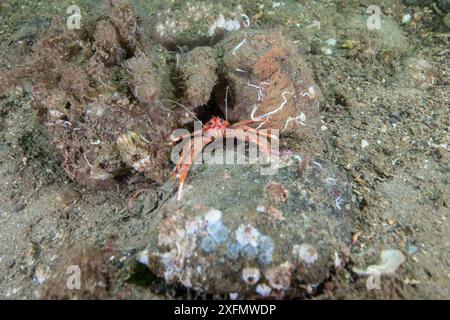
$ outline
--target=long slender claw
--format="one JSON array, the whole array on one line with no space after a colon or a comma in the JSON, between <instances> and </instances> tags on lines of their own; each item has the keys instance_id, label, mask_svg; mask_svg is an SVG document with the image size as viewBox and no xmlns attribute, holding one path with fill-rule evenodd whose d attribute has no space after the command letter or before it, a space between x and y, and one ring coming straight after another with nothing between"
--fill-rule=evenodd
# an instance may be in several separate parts
<instances>
[{"instance_id":1,"label":"long slender claw","mask_svg":"<svg viewBox=\"0 0 450 320\"><path fill-rule=\"evenodd\" d=\"M267 133L260 130L255 129L247 126L242 126L243 130L246 131L262 136L270 138L274 140L279 140L278 137L272 134Z\"/></svg>"},{"instance_id":2,"label":"long slender claw","mask_svg":"<svg viewBox=\"0 0 450 320\"><path fill-rule=\"evenodd\" d=\"M186 181L187 174L190 168L190 165L188 164L183 164L179 174L178 175L179 181L179 186L178 191L177 200L180 201L182 196L182 190L184 185L185 179Z\"/></svg>"},{"instance_id":3,"label":"long slender claw","mask_svg":"<svg viewBox=\"0 0 450 320\"><path fill-rule=\"evenodd\" d=\"M191 165L203 150L203 147L213 141L214 137L209 137L201 139L202 144L199 146L195 145L194 142L190 142L189 147L184 150L182 155L175 168L174 173L175 180L179 179L180 183L179 186L177 199L181 201L182 193L182 189ZM186 159L187 155L190 155L190 158Z\"/></svg>"},{"instance_id":4,"label":"long slender claw","mask_svg":"<svg viewBox=\"0 0 450 320\"><path fill-rule=\"evenodd\" d=\"M177 198L177 201L180 201L182 196L182 191L184 183L180 183L179 186Z\"/></svg>"}]
</instances>

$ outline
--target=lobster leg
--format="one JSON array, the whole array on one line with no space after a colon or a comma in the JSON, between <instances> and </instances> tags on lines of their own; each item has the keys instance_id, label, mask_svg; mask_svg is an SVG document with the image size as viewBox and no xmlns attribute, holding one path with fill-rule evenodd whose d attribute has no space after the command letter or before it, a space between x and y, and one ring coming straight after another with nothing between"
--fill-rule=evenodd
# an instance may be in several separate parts
<instances>
[{"instance_id":1,"label":"lobster leg","mask_svg":"<svg viewBox=\"0 0 450 320\"><path fill-rule=\"evenodd\" d=\"M238 128L245 125L258 123L259 124L264 122L266 123L270 123L270 121L268 120L244 120L246 121L237 122L239 123L235 123L229 128L235 129L233 128Z\"/></svg>"},{"instance_id":2,"label":"lobster leg","mask_svg":"<svg viewBox=\"0 0 450 320\"><path fill-rule=\"evenodd\" d=\"M203 134L203 130L196 130L198 131L184 135L178 136L171 140L171 144L174 144L187 138L191 138L197 137L202 134Z\"/></svg>"},{"instance_id":3,"label":"lobster leg","mask_svg":"<svg viewBox=\"0 0 450 320\"><path fill-rule=\"evenodd\" d=\"M202 138L202 142L201 146L195 145L195 142L190 141L188 150L184 150L182 155L175 168L174 173L174 177L179 179L179 186L177 198L178 201L181 200L183 186L187 176L187 174L192 164L202 151L204 147L208 144L213 141L214 137L208 137L206 138ZM191 155L190 161L186 161L186 156L189 151Z\"/></svg>"},{"instance_id":4,"label":"lobster leg","mask_svg":"<svg viewBox=\"0 0 450 320\"><path fill-rule=\"evenodd\" d=\"M266 156L269 158L271 157L271 151L267 146L267 145L261 143L258 138L256 134L254 135L246 135L242 137L238 135L236 138L244 142L248 139L248 141L253 143L257 145L258 147L262 149Z\"/></svg>"},{"instance_id":5,"label":"lobster leg","mask_svg":"<svg viewBox=\"0 0 450 320\"><path fill-rule=\"evenodd\" d=\"M180 170L183 165L190 164L191 161L190 161L186 163L183 163L187 161L185 160L188 155L192 155L192 150L194 147L194 143L191 139L183 148L183 150L177 163L173 171L173 179L176 180L179 178L179 174Z\"/></svg>"},{"instance_id":6,"label":"lobster leg","mask_svg":"<svg viewBox=\"0 0 450 320\"><path fill-rule=\"evenodd\" d=\"M261 136L262 136L276 140L278 140L278 137L274 136L276 135L266 133L255 129L247 126L246 125L242 125L240 128L245 131Z\"/></svg>"}]
</instances>

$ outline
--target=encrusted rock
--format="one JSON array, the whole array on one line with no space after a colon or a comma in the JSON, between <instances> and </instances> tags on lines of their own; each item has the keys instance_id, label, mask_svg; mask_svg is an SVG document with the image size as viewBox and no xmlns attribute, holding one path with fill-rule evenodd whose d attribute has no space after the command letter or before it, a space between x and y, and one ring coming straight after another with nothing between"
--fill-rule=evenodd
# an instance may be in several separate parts
<instances>
[{"instance_id":1,"label":"encrusted rock","mask_svg":"<svg viewBox=\"0 0 450 320\"><path fill-rule=\"evenodd\" d=\"M170 147L167 143L170 133L177 125L175 113L163 106L162 98L170 95L171 86L167 82L168 76L165 71L164 48L157 55L151 50L142 50L145 46L140 36L138 20L127 0L108 0L109 16L94 25L87 25L78 33L49 34L36 43L31 61L12 73L13 80L7 85L10 87L20 80L25 79L35 82L32 88L33 106L37 109L52 138L63 168L72 179L80 184L92 186L107 186L112 184L115 178L132 172L144 173L149 180L163 183L169 170ZM93 39L82 36L91 32L95 33Z\"/></svg>"},{"instance_id":2,"label":"encrusted rock","mask_svg":"<svg viewBox=\"0 0 450 320\"><path fill-rule=\"evenodd\" d=\"M319 104L322 97L321 91L315 84L305 63L293 44L281 34L273 32L267 32L244 31L232 33L217 45L219 52L223 52L224 76L229 87L234 105L227 111L230 121L255 120L264 120L269 122L266 127L278 129L284 138L282 143L287 144L290 148L299 147L302 152L308 152L319 153L321 144L318 134L319 118ZM221 102L221 108L224 113L227 106ZM219 102L224 100L218 98Z\"/></svg>"},{"instance_id":3,"label":"encrusted rock","mask_svg":"<svg viewBox=\"0 0 450 320\"><path fill-rule=\"evenodd\" d=\"M100 97L89 103L81 104L63 91L53 90L50 94L39 99L40 103L47 106L44 122L50 132L57 150L60 156L62 166L71 178L79 183L92 186L109 185L115 177L123 175L133 169L147 174L150 179L162 183L170 151L169 145L164 149L164 139L168 139L170 132L170 119L154 106L152 110L129 102L127 98L119 94L112 94ZM158 126L152 125L158 122Z\"/></svg>"},{"instance_id":4,"label":"encrusted rock","mask_svg":"<svg viewBox=\"0 0 450 320\"><path fill-rule=\"evenodd\" d=\"M197 47L185 55L182 59L183 61L180 70L184 79L184 99L186 104L191 108L195 108L207 104L217 80L216 69L217 69L216 54L213 48L207 47Z\"/></svg>"},{"instance_id":5,"label":"encrusted rock","mask_svg":"<svg viewBox=\"0 0 450 320\"><path fill-rule=\"evenodd\" d=\"M102 20L97 23L97 26L94 35L94 44L97 56L104 62L106 66L110 66L114 65L118 63L124 59L126 55L126 51L123 47L121 43L120 37L111 21L107 20Z\"/></svg>"},{"instance_id":6,"label":"encrusted rock","mask_svg":"<svg viewBox=\"0 0 450 320\"><path fill-rule=\"evenodd\" d=\"M252 165L199 165L188 178L185 192L181 201L177 201L175 196L164 204L157 213L161 218L159 225L148 233L157 235L138 259L152 270L169 284L179 283L194 290L214 294L238 294L238 297L298 297L304 294L304 287L315 288L326 278L334 264L335 254L351 240L352 225L350 215L352 209L350 189L344 174L334 166L317 159L304 166L301 156L283 158L277 171L272 175L262 175L260 166ZM260 210L266 208L274 207L282 213L284 220L273 219L267 210ZM280 187L290 196L276 202Z\"/></svg>"},{"instance_id":7,"label":"encrusted rock","mask_svg":"<svg viewBox=\"0 0 450 320\"><path fill-rule=\"evenodd\" d=\"M248 17L244 16L240 5L236 10L232 11L224 7L218 3L213 3L190 1L180 1L178 6L170 5L172 7L158 11L155 17L156 23L154 28L153 37L167 48L173 49L179 46L188 45L190 48L201 45L209 45L221 39L226 32L242 29L249 24Z\"/></svg>"},{"instance_id":8,"label":"encrusted rock","mask_svg":"<svg viewBox=\"0 0 450 320\"><path fill-rule=\"evenodd\" d=\"M110 19L113 24L116 28L120 37L122 44L127 48L130 53L134 53L136 49L142 47L142 31L140 28L138 18L133 9L129 0L107 0L106 3Z\"/></svg>"},{"instance_id":9,"label":"encrusted rock","mask_svg":"<svg viewBox=\"0 0 450 320\"><path fill-rule=\"evenodd\" d=\"M142 103L149 103L153 102L160 97L162 90L162 80L161 76L154 65L155 63L148 57L142 54L128 60L126 63L126 68L128 72L128 81L135 99Z\"/></svg>"}]
</instances>

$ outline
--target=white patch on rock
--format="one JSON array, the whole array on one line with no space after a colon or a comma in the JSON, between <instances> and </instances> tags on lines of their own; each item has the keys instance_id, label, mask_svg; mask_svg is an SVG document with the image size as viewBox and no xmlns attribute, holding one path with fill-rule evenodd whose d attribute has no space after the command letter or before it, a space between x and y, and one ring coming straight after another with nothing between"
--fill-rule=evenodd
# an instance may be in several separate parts
<instances>
[{"instance_id":1,"label":"white patch on rock","mask_svg":"<svg viewBox=\"0 0 450 320\"><path fill-rule=\"evenodd\" d=\"M259 205L258 205L256 209L257 212L261 213L265 213L266 211L266 210L265 206Z\"/></svg>"},{"instance_id":2,"label":"white patch on rock","mask_svg":"<svg viewBox=\"0 0 450 320\"><path fill-rule=\"evenodd\" d=\"M224 14L220 14L216 21L210 26L209 31L209 36L213 36L215 33L217 28L218 29L225 29L226 31L230 31L239 30L241 26L240 21L231 19L225 20Z\"/></svg>"},{"instance_id":3,"label":"white patch on rock","mask_svg":"<svg viewBox=\"0 0 450 320\"><path fill-rule=\"evenodd\" d=\"M260 270L257 268L244 268L242 271L242 278L244 282L250 285L254 285L255 284L259 281L260 277Z\"/></svg>"},{"instance_id":4,"label":"white patch on rock","mask_svg":"<svg viewBox=\"0 0 450 320\"><path fill-rule=\"evenodd\" d=\"M205 221L207 224L211 224L219 221L222 217L222 212L216 209L210 209L205 215Z\"/></svg>"},{"instance_id":5,"label":"white patch on rock","mask_svg":"<svg viewBox=\"0 0 450 320\"><path fill-rule=\"evenodd\" d=\"M309 266L313 264L317 261L318 257L318 253L314 247L308 244L304 243L305 244L298 245L294 245L293 250L293 255L297 257L298 261L305 264Z\"/></svg>"},{"instance_id":6,"label":"white patch on rock","mask_svg":"<svg viewBox=\"0 0 450 320\"><path fill-rule=\"evenodd\" d=\"M197 231L203 227L203 219L202 221L201 217L197 217L193 219L187 219L185 223L185 228L187 236L188 235L192 235L196 234Z\"/></svg>"},{"instance_id":7,"label":"white patch on rock","mask_svg":"<svg viewBox=\"0 0 450 320\"><path fill-rule=\"evenodd\" d=\"M271 287L265 284L258 284L257 288L256 286L256 291L260 296L265 297L269 296L272 290Z\"/></svg>"},{"instance_id":8,"label":"white patch on rock","mask_svg":"<svg viewBox=\"0 0 450 320\"><path fill-rule=\"evenodd\" d=\"M238 293L229 293L230 300L237 300L238 296Z\"/></svg>"},{"instance_id":9,"label":"white patch on rock","mask_svg":"<svg viewBox=\"0 0 450 320\"><path fill-rule=\"evenodd\" d=\"M369 146L369 142L365 139L362 139L361 142L361 148L363 148L363 149Z\"/></svg>"},{"instance_id":10,"label":"white patch on rock","mask_svg":"<svg viewBox=\"0 0 450 320\"><path fill-rule=\"evenodd\" d=\"M254 228L250 225L244 225L242 223L236 231L236 239L239 243L241 246L245 246L249 244L253 246L253 247L257 247L257 241L260 234L258 230Z\"/></svg>"},{"instance_id":11,"label":"white patch on rock","mask_svg":"<svg viewBox=\"0 0 450 320\"><path fill-rule=\"evenodd\" d=\"M376 265L372 265L368 266L366 270L356 268L352 269L358 274L363 275L371 275L375 274L386 275L392 275L405 260L405 257L401 251L396 249L387 249L382 251L381 255L381 259L380 263Z\"/></svg>"},{"instance_id":12,"label":"white patch on rock","mask_svg":"<svg viewBox=\"0 0 450 320\"><path fill-rule=\"evenodd\" d=\"M149 250L144 250L140 252L139 251L137 258L137 260L138 262L147 266L149 266L148 251Z\"/></svg>"},{"instance_id":13,"label":"white patch on rock","mask_svg":"<svg viewBox=\"0 0 450 320\"><path fill-rule=\"evenodd\" d=\"M412 14L407 13L409 14L405 14L402 18L402 23L405 24L409 22L410 22L411 18L412 18L411 15Z\"/></svg>"},{"instance_id":14,"label":"white patch on rock","mask_svg":"<svg viewBox=\"0 0 450 320\"><path fill-rule=\"evenodd\" d=\"M334 265L336 269L340 269L344 266L343 265L341 258L339 256L338 252L335 251L334 254Z\"/></svg>"}]
</instances>

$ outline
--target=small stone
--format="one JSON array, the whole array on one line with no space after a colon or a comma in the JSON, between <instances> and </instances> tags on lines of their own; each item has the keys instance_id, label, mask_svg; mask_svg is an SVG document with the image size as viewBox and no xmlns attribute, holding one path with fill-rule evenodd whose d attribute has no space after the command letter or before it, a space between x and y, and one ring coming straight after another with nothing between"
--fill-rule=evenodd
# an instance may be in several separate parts
<instances>
[{"instance_id":1,"label":"small stone","mask_svg":"<svg viewBox=\"0 0 450 320\"><path fill-rule=\"evenodd\" d=\"M411 245L411 246L408 247L408 254L413 255L417 253L418 249L416 246Z\"/></svg>"},{"instance_id":2,"label":"small stone","mask_svg":"<svg viewBox=\"0 0 450 320\"><path fill-rule=\"evenodd\" d=\"M407 13L409 14L405 14L402 18L402 23L405 24L410 22L411 18L411 14Z\"/></svg>"},{"instance_id":3,"label":"small stone","mask_svg":"<svg viewBox=\"0 0 450 320\"><path fill-rule=\"evenodd\" d=\"M362 139L361 142L361 148L363 148L363 149L369 146L369 142L365 139Z\"/></svg>"},{"instance_id":4,"label":"small stone","mask_svg":"<svg viewBox=\"0 0 450 320\"><path fill-rule=\"evenodd\" d=\"M265 271L265 276L268 280L271 287L276 290L286 290L290 287L291 281L291 266L287 261L281 265L276 267L271 267Z\"/></svg>"},{"instance_id":5,"label":"small stone","mask_svg":"<svg viewBox=\"0 0 450 320\"><path fill-rule=\"evenodd\" d=\"M321 49L322 53L324 53L326 55L330 55L332 54L332 50L328 47L324 47L322 48Z\"/></svg>"},{"instance_id":6,"label":"small stone","mask_svg":"<svg viewBox=\"0 0 450 320\"><path fill-rule=\"evenodd\" d=\"M337 40L333 38L331 38L327 40L326 39L325 43L330 46L335 46L337 42Z\"/></svg>"}]
</instances>

